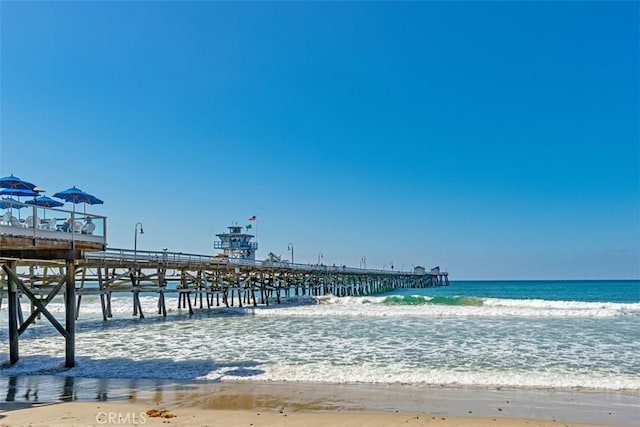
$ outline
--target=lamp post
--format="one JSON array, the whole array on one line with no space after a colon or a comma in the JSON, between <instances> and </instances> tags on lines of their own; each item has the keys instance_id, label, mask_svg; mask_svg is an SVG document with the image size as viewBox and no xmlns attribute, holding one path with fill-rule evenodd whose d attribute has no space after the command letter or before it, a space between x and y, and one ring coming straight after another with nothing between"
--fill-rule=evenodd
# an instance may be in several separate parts
<instances>
[{"instance_id":1,"label":"lamp post","mask_svg":"<svg viewBox=\"0 0 640 427\"><path fill-rule=\"evenodd\" d=\"M321 259L323 259L323 254L320 252L318 255L318 265L322 264L321 263Z\"/></svg>"},{"instance_id":2,"label":"lamp post","mask_svg":"<svg viewBox=\"0 0 640 427\"><path fill-rule=\"evenodd\" d=\"M138 222L139 223L136 223L134 231L134 259L138 258L137 257L137 240L138 230L138 226L140 226L139 232L140 234L144 234L143 227L142 223Z\"/></svg>"},{"instance_id":3,"label":"lamp post","mask_svg":"<svg viewBox=\"0 0 640 427\"><path fill-rule=\"evenodd\" d=\"M291 242L289 242L288 246L288 250L292 251L291 252L291 263L293 266L294 262L294 250L293 243Z\"/></svg>"}]
</instances>

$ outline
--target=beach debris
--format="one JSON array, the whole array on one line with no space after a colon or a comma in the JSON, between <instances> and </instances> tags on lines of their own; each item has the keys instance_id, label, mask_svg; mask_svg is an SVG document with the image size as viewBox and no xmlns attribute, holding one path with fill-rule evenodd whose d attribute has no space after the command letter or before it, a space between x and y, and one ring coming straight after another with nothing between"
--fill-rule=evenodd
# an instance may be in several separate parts
<instances>
[{"instance_id":1,"label":"beach debris","mask_svg":"<svg viewBox=\"0 0 640 427\"><path fill-rule=\"evenodd\" d=\"M167 410L163 409L159 410L155 409L150 409L146 411L146 414L150 417L154 418L158 417L163 418L172 418L176 417L176 415Z\"/></svg>"}]
</instances>

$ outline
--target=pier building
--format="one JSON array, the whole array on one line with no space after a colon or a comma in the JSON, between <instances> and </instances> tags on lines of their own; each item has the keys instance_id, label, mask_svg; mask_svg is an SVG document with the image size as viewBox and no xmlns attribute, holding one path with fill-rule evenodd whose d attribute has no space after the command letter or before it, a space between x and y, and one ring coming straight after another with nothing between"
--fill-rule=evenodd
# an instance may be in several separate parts
<instances>
[{"instance_id":1,"label":"pier building","mask_svg":"<svg viewBox=\"0 0 640 427\"><path fill-rule=\"evenodd\" d=\"M214 249L222 249L223 251L222 256L232 259L255 260L255 254L258 248L257 242L250 242L254 235L243 233L241 226L235 225L231 225L228 232L215 235L221 240L214 242Z\"/></svg>"}]
</instances>

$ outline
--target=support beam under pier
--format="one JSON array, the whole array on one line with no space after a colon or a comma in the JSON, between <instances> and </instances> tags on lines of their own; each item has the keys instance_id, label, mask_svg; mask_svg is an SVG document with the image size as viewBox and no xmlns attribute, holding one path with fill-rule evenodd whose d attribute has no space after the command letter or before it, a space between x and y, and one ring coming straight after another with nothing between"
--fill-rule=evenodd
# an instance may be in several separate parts
<instances>
[{"instance_id":1,"label":"support beam under pier","mask_svg":"<svg viewBox=\"0 0 640 427\"><path fill-rule=\"evenodd\" d=\"M75 264L73 260L66 260L66 278L67 278L65 286L65 329L67 333L65 340L65 366L69 368L75 366L75 342L76 302L75 273Z\"/></svg>"}]
</instances>

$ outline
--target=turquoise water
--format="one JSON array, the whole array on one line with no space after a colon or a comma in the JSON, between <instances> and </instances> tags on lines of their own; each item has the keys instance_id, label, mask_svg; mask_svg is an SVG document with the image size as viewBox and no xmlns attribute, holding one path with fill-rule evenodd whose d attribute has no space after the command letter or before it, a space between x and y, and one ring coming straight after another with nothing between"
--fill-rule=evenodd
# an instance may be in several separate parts
<instances>
[{"instance_id":1,"label":"turquoise water","mask_svg":"<svg viewBox=\"0 0 640 427\"><path fill-rule=\"evenodd\" d=\"M446 287L430 288L415 290L397 290L390 293L394 295L423 295L449 297L460 296L488 298L526 299L538 299L551 301L604 302L627 303L635 303L640 302L640 281L627 280L623 281L613 281L452 281L450 286Z\"/></svg>"}]
</instances>

